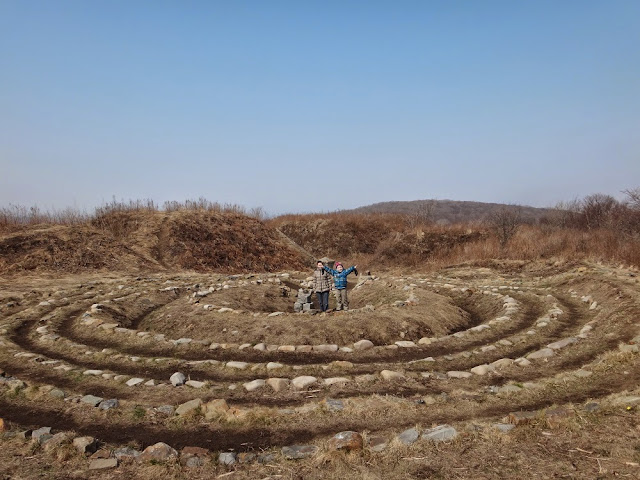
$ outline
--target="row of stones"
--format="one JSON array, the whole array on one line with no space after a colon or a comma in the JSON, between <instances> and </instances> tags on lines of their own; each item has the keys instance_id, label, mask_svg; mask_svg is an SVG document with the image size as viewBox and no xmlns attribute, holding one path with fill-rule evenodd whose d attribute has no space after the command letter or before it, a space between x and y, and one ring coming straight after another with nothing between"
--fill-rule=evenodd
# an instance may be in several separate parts
<instances>
[{"instance_id":1,"label":"row of stones","mask_svg":"<svg viewBox=\"0 0 640 480\"><path fill-rule=\"evenodd\" d=\"M84 375L100 376L120 382L126 379L127 385L132 386L143 384L147 386L156 386L155 381L135 377L131 379L127 376L104 372L100 370L84 370ZM267 380L258 379L244 384L245 390L252 391L267 385L271 385L280 392L288 379L276 378ZM345 377L333 377L324 379L324 385L347 384L352 379ZM304 376L295 378L292 384L296 389L298 384L308 382L314 383L318 381L315 377ZM471 372L481 375L493 370L493 365L480 365L471 369ZM385 379L405 377L402 373L385 370L379 374ZM230 368L245 369L250 365L245 362L227 362L226 366ZM186 383L194 388L201 388L205 386L205 382L191 380ZM268 371L284 367L284 365L274 362L269 362L266 367ZM344 362L336 361L332 366L343 368L352 366L351 362ZM449 372L448 375L453 378L464 378L466 372ZM75 368L67 365L58 365L55 369L71 371ZM60 363L55 360L45 360L39 358L41 364L46 365ZM374 375L362 375L357 381L376 379ZM36 357L35 353L19 352L15 356ZM523 365L527 364L526 358L515 359L516 364ZM190 362L190 364L211 363L219 363L213 359L208 361ZM511 360L506 358L498 360L497 364L503 365ZM556 315L560 313L554 306L549 316ZM431 356L420 361L436 361ZM45 332L46 327L39 327L40 334ZM488 351L490 346L485 346L480 351ZM561 344L554 347L561 348L567 345ZM445 356L445 358L451 360L454 356ZM253 365L253 369L262 365ZM324 369L330 366L323 366ZM235 384L230 387L235 388ZM503 344L507 343L503 340ZM368 341L360 341L363 343Z\"/></svg>"},{"instance_id":2,"label":"row of stones","mask_svg":"<svg viewBox=\"0 0 640 480\"><path fill-rule=\"evenodd\" d=\"M257 351L299 352L303 353L318 352L338 352L351 353L355 351L373 348L375 344L365 339L356 342L351 346L339 346L335 344L309 345L273 345L262 343L255 344L249 343L231 344L211 343L205 340L196 340L189 338L169 339L163 334L155 334L145 331L138 331L120 327L120 323L107 323L102 320L91 316L101 311L101 304L94 304L89 312L85 312L80 320L82 324L109 331L144 338L149 338L159 342L165 342L175 346L193 344L208 345L210 350L236 348L240 350L251 348ZM441 337L423 337L416 342L409 340L398 340L392 344L379 346L376 348L392 349L414 347L445 340L451 337L460 338L468 332L481 332L494 324L509 320L511 315L519 312L519 302L512 297L492 292L486 293L501 297L504 311L502 315L488 322L454 334ZM54 333L50 333L43 328L46 336L43 340L55 340L59 337ZM283 312L275 312L269 315L281 314Z\"/></svg>"},{"instance_id":3,"label":"row of stones","mask_svg":"<svg viewBox=\"0 0 640 480\"><path fill-rule=\"evenodd\" d=\"M200 467L211 461L211 451L200 447L184 447L180 453L165 443L159 442L141 451L128 447L110 449L102 446L96 438L88 436L75 437L68 432L51 433L51 427L42 427L36 430L8 431L4 422L0 417L0 430L6 438L18 438L29 439L42 447L44 451L52 451L70 442L80 454L90 457L89 470L100 470L118 467L119 462L134 461L139 463L179 461L185 467ZM444 424L429 429L409 428L390 438L385 436L373 435L366 438L360 433L352 431L339 432L329 439L327 446L328 450L352 452L362 451L365 447L371 452L384 452L392 442L402 445L411 445L419 440L435 442L449 441L458 437L459 433L455 427ZM558 407L531 411L512 412L500 422L491 424L491 428L506 434L516 427L531 423L544 421L549 428L559 428L563 422L575 416L577 411L572 407ZM224 465L245 464L255 462L266 463L276 461L278 457L275 451L258 454L252 453L218 452L217 463ZM299 460L315 456L321 451L320 446L310 445L291 445L282 447L279 452L284 460ZM640 404L640 396L627 395L614 397L609 401L612 406L631 408ZM591 401L582 407L585 412L593 413L601 408L599 403ZM465 430L477 432L485 427L476 423L468 423Z\"/></svg>"}]
</instances>

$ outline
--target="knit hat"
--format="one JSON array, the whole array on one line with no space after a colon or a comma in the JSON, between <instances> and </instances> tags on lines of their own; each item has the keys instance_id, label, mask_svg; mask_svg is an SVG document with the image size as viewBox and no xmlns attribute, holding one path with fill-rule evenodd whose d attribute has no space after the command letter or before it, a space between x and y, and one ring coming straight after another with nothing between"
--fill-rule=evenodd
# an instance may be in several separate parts
<instances>
[{"instance_id":1,"label":"knit hat","mask_svg":"<svg viewBox=\"0 0 640 480\"><path fill-rule=\"evenodd\" d=\"M335 262L335 265L334 265L336 269L338 266L344 266L339 262Z\"/></svg>"}]
</instances>

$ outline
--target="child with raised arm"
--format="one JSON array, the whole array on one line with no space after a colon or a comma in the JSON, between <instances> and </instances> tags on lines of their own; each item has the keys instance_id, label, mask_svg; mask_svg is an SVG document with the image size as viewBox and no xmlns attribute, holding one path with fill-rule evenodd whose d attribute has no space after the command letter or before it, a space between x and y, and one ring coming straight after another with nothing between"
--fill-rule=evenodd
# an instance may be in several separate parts
<instances>
[{"instance_id":1,"label":"child with raised arm","mask_svg":"<svg viewBox=\"0 0 640 480\"><path fill-rule=\"evenodd\" d=\"M336 298L337 305L336 307L336 311L344 310L348 310L349 304L347 293L347 276L351 273L355 271L357 276L356 266L353 266L345 270L343 266L340 262L335 262L335 270L324 266L324 270L333 276L335 289L334 291Z\"/></svg>"}]
</instances>

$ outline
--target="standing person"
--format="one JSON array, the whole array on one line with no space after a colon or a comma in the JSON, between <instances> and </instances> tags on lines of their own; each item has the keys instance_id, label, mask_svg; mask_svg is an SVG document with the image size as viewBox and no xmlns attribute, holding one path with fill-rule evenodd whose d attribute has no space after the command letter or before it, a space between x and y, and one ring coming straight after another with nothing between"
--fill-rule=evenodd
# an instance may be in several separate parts
<instances>
[{"instance_id":1,"label":"standing person","mask_svg":"<svg viewBox=\"0 0 640 480\"><path fill-rule=\"evenodd\" d=\"M340 262L335 262L335 270L327 268L325 265L323 269L334 277L335 291L336 300L337 302L336 311L343 310L348 310L349 304L347 293L347 277L350 273L355 271L357 276L357 266L353 266L345 270L343 266Z\"/></svg>"},{"instance_id":2,"label":"standing person","mask_svg":"<svg viewBox=\"0 0 640 480\"><path fill-rule=\"evenodd\" d=\"M329 301L329 293L332 287L332 277L325 271L323 262L318 260L316 269L313 273L313 290L315 291L320 310L325 313L328 309Z\"/></svg>"}]
</instances>

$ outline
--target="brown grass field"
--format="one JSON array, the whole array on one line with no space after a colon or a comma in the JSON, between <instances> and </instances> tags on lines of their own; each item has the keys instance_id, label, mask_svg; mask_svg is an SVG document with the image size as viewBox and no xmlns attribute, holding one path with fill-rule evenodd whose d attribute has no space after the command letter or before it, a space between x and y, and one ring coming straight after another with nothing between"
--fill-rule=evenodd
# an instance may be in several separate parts
<instances>
[{"instance_id":1,"label":"brown grass field","mask_svg":"<svg viewBox=\"0 0 640 480\"><path fill-rule=\"evenodd\" d=\"M0 477L8 479L47 478L296 479L355 478L367 479L640 478L640 314L639 253L637 238L608 227L591 229L544 224L520 226L505 246L487 225L417 226L398 216L344 214L290 216L264 221L235 210L200 204L191 209L112 209L100 217L42 223L4 221L0 238ZM349 312L294 313L293 306L298 288L306 288L315 257L327 255L358 266L362 275L349 277ZM167 459L123 454L123 446L141 452L160 441L176 450ZM87 453L77 450L74 438L92 436L97 444ZM432 428L446 425L455 429L449 438L428 438ZM86 395L119 401L115 408L96 407ZM288 446L306 445L309 455L292 460ZM190 384L173 387L169 378L176 372L183 373ZM339 446L333 436L353 431L354 442ZM34 440L30 431L50 426L50 435Z\"/></svg>"}]
</instances>

